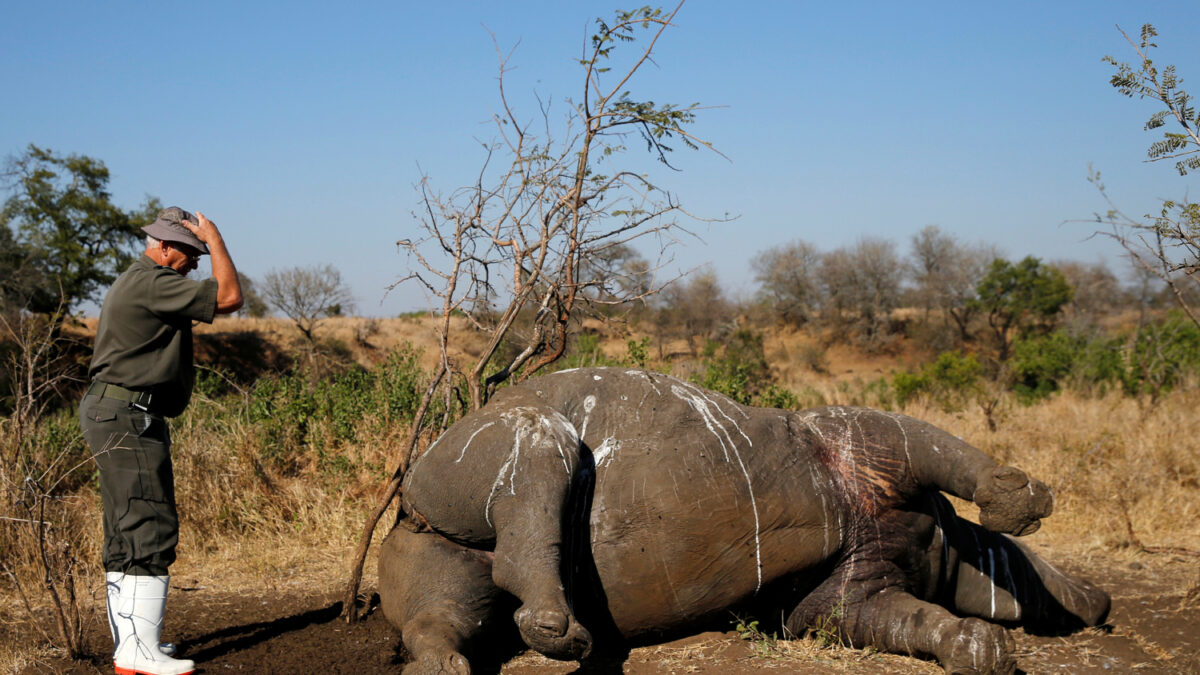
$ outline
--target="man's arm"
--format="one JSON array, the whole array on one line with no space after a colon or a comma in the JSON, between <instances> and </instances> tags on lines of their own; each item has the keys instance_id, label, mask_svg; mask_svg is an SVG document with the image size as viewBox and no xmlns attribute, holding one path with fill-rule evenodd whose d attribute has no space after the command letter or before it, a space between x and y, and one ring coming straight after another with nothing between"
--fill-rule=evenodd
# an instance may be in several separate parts
<instances>
[{"instance_id":1,"label":"man's arm","mask_svg":"<svg viewBox=\"0 0 1200 675\"><path fill-rule=\"evenodd\" d=\"M243 306L243 297L236 269L217 227L201 213L195 212L199 223L195 225L186 220L181 221L195 236L208 246L211 259L212 274L218 285L216 314L231 314Z\"/></svg>"}]
</instances>

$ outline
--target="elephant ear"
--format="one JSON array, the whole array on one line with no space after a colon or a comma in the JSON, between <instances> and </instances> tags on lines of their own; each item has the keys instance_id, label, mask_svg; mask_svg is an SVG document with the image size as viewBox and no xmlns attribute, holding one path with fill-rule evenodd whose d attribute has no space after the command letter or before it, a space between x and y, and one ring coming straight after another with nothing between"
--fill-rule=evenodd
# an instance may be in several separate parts
<instances>
[{"instance_id":1,"label":"elephant ear","mask_svg":"<svg viewBox=\"0 0 1200 675\"><path fill-rule=\"evenodd\" d=\"M1020 536L1031 534L1040 528L1042 520L1053 512L1053 494L1045 484L1029 476L1016 467L996 467L987 471L980 477L974 496L974 501L980 508L980 524L990 531Z\"/></svg>"}]
</instances>

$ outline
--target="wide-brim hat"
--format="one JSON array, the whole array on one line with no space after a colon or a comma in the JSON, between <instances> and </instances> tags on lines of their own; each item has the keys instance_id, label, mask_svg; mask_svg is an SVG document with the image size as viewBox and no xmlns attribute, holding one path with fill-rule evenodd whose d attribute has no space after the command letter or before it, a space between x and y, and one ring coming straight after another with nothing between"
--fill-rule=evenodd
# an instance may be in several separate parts
<instances>
[{"instance_id":1,"label":"wide-brim hat","mask_svg":"<svg viewBox=\"0 0 1200 675\"><path fill-rule=\"evenodd\" d=\"M172 206L160 211L155 222L141 228L143 232L161 241L174 242L185 244L199 251L203 254L208 254L209 250L206 244L200 240L182 224L183 219L195 224L199 223L194 215L178 207Z\"/></svg>"}]
</instances>

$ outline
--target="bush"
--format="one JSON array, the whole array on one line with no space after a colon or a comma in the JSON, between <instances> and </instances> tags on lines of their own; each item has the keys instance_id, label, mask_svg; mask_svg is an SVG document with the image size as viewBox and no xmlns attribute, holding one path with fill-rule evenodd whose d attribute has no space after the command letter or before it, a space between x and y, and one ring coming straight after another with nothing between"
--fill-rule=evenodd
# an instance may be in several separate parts
<instances>
[{"instance_id":1,"label":"bush","mask_svg":"<svg viewBox=\"0 0 1200 675\"><path fill-rule=\"evenodd\" d=\"M576 338L574 348L558 361L554 368L559 370L583 367L598 367L622 365L620 361L611 359L604 355L600 345L601 339L597 333L582 332Z\"/></svg>"},{"instance_id":2,"label":"bush","mask_svg":"<svg viewBox=\"0 0 1200 675\"><path fill-rule=\"evenodd\" d=\"M1061 330L1047 335L1023 339L1015 342L1011 363L1014 379L1012 387L1022 402L1029 403L1043 398L1068 386L1105 388L1110 385L1122 382L1126 368L1121 341L1114 338L1075 336Z\"/></svg>"},{"instance_id":3,"label":"bush","mask_svg":"<svg viewBox=\"0 0 1200 675\"><path fill-rule=\"evenodd\" d=\"M979 393L984 369L975 356L957 351L942 352L933 363L927 365L918 373L903 371L893 375L891 385L897 404L902 406L915 397L922 394L930 395L946 411L961 409L969 399Z\"/></svg>"},{"instance_id":4,"label":"bush","mask_svg":"<svg viewBox=\"0 0 1200 675\"><path fill-rule=\"evenodd\" d=\"M776 408L790 410L798 410L801 406L800 399L795 393L788 389L779 385L772 383L765 388L754 400L754 405L762 407Z\"/></svg>"},{"instance_id":5,"label":"bush","mask_svg":"<svg viewBox=\"0 0 1200 675\"><path fill-rule=\"evenodd\" d=\"M1059 331L1049 335L1019 340L1014 344L1011 365L1014 377L1013 388L1020 400L1027 403L1043 398L1058 390L1071 374L1086 342L1082 339L1069 336L1065 332Z\"/></svg>"},{"instance_id":6,"label":"bush","mask_svg":"<svg viewBox=\"0 0 1200 675\"><path fill-rule=\"evenodd\" d=\"M80 505L92 500L78 498L95 487L97 471L73 410L62 408L33 422L19 438L6 424L0 424L0 551L0 569L4 587L22 598L30 623L75 659L84 655L83 633L91 613L81 600L87 595L85 578L93 549L88 538L96 523ZM14 606L8 617L15 620L18 610ZM54 611L43 611L43 602L48 602Z\"/></svg>"},{"instance_id":7,"label":"bush","mask_svg":"<svg viewBox=\"0 0 1200 675\"><path fill-rule=\"evenodd\" d=\"M410 422L421 397L424 377L418 362L419 355L410 346L392 353L386 360L370 369L355 365L342 372L314 379L303 369L261 379L249 393L246 409L247 419L260 435L263 458L277 468L291 472L304 464L303 449L310 448L317 452L317 457L334 461L328 452L339 444L355 442L363 438L382 435L390 426Z\"/></svg>"},{"instance_id":8,"label":"bush","mask_svg":"<svg viewBox=\"0 0 1200 675\"><path fill-rule=\"evenodd\" d=\"M698 378L693 378L696 384L726 395L742 404L753 405L760 394L771 384L772 378L765 355L762 334L746 329L740 329L731 336L722 349L720 344L714 341L708 341L702 354L705 361L705 368Z\"/></svg>"},{"instance_id":9,"label":"bush","mask_svg":"<svg viewBox=\"0 0 1200 675\"><path fill-rule=\"evenodd\" d=\"M650 337L644 337L639 340L628 339L627 344L627 355L625 361L628 365L643 369L647 367L649 356L649 350L651 342Z\"/></svg>"},{"instance_id":10,"label":"bush","mask_svg":"<svg viewBox=\"0 0 1200 675\"><path fill-rule=\"evenodd\" d=\"M1160 323L1143 326L1137 335L1128 354L1123 383L1125 391L1131 395L1147 394L1155 398L1169 391L1200 371L1200 328L1176 310Z\"/></svg>"}]
</instances>

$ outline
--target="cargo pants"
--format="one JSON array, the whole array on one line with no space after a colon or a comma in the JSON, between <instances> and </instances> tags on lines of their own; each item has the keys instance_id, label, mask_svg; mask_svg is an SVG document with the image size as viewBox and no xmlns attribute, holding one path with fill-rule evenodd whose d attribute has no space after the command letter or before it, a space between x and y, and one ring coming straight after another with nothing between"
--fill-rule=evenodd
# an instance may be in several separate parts
<instances>
[{"instance_id":1,"label":"cargo pants","mask_svg":"<svg viewBox=\"0 0 1200 675\"><path fill-rule=\"evenodd\" d=\"M102 556L106 572L157 576L169 574L167 568L175 561L175 549L178 542L178 523L170 448L170 433L166 418L132 406L129 402L87 394L82 400L79 410L82 432L99 467L103 516L104 538Z\"/></svg>"}]
</instances>

